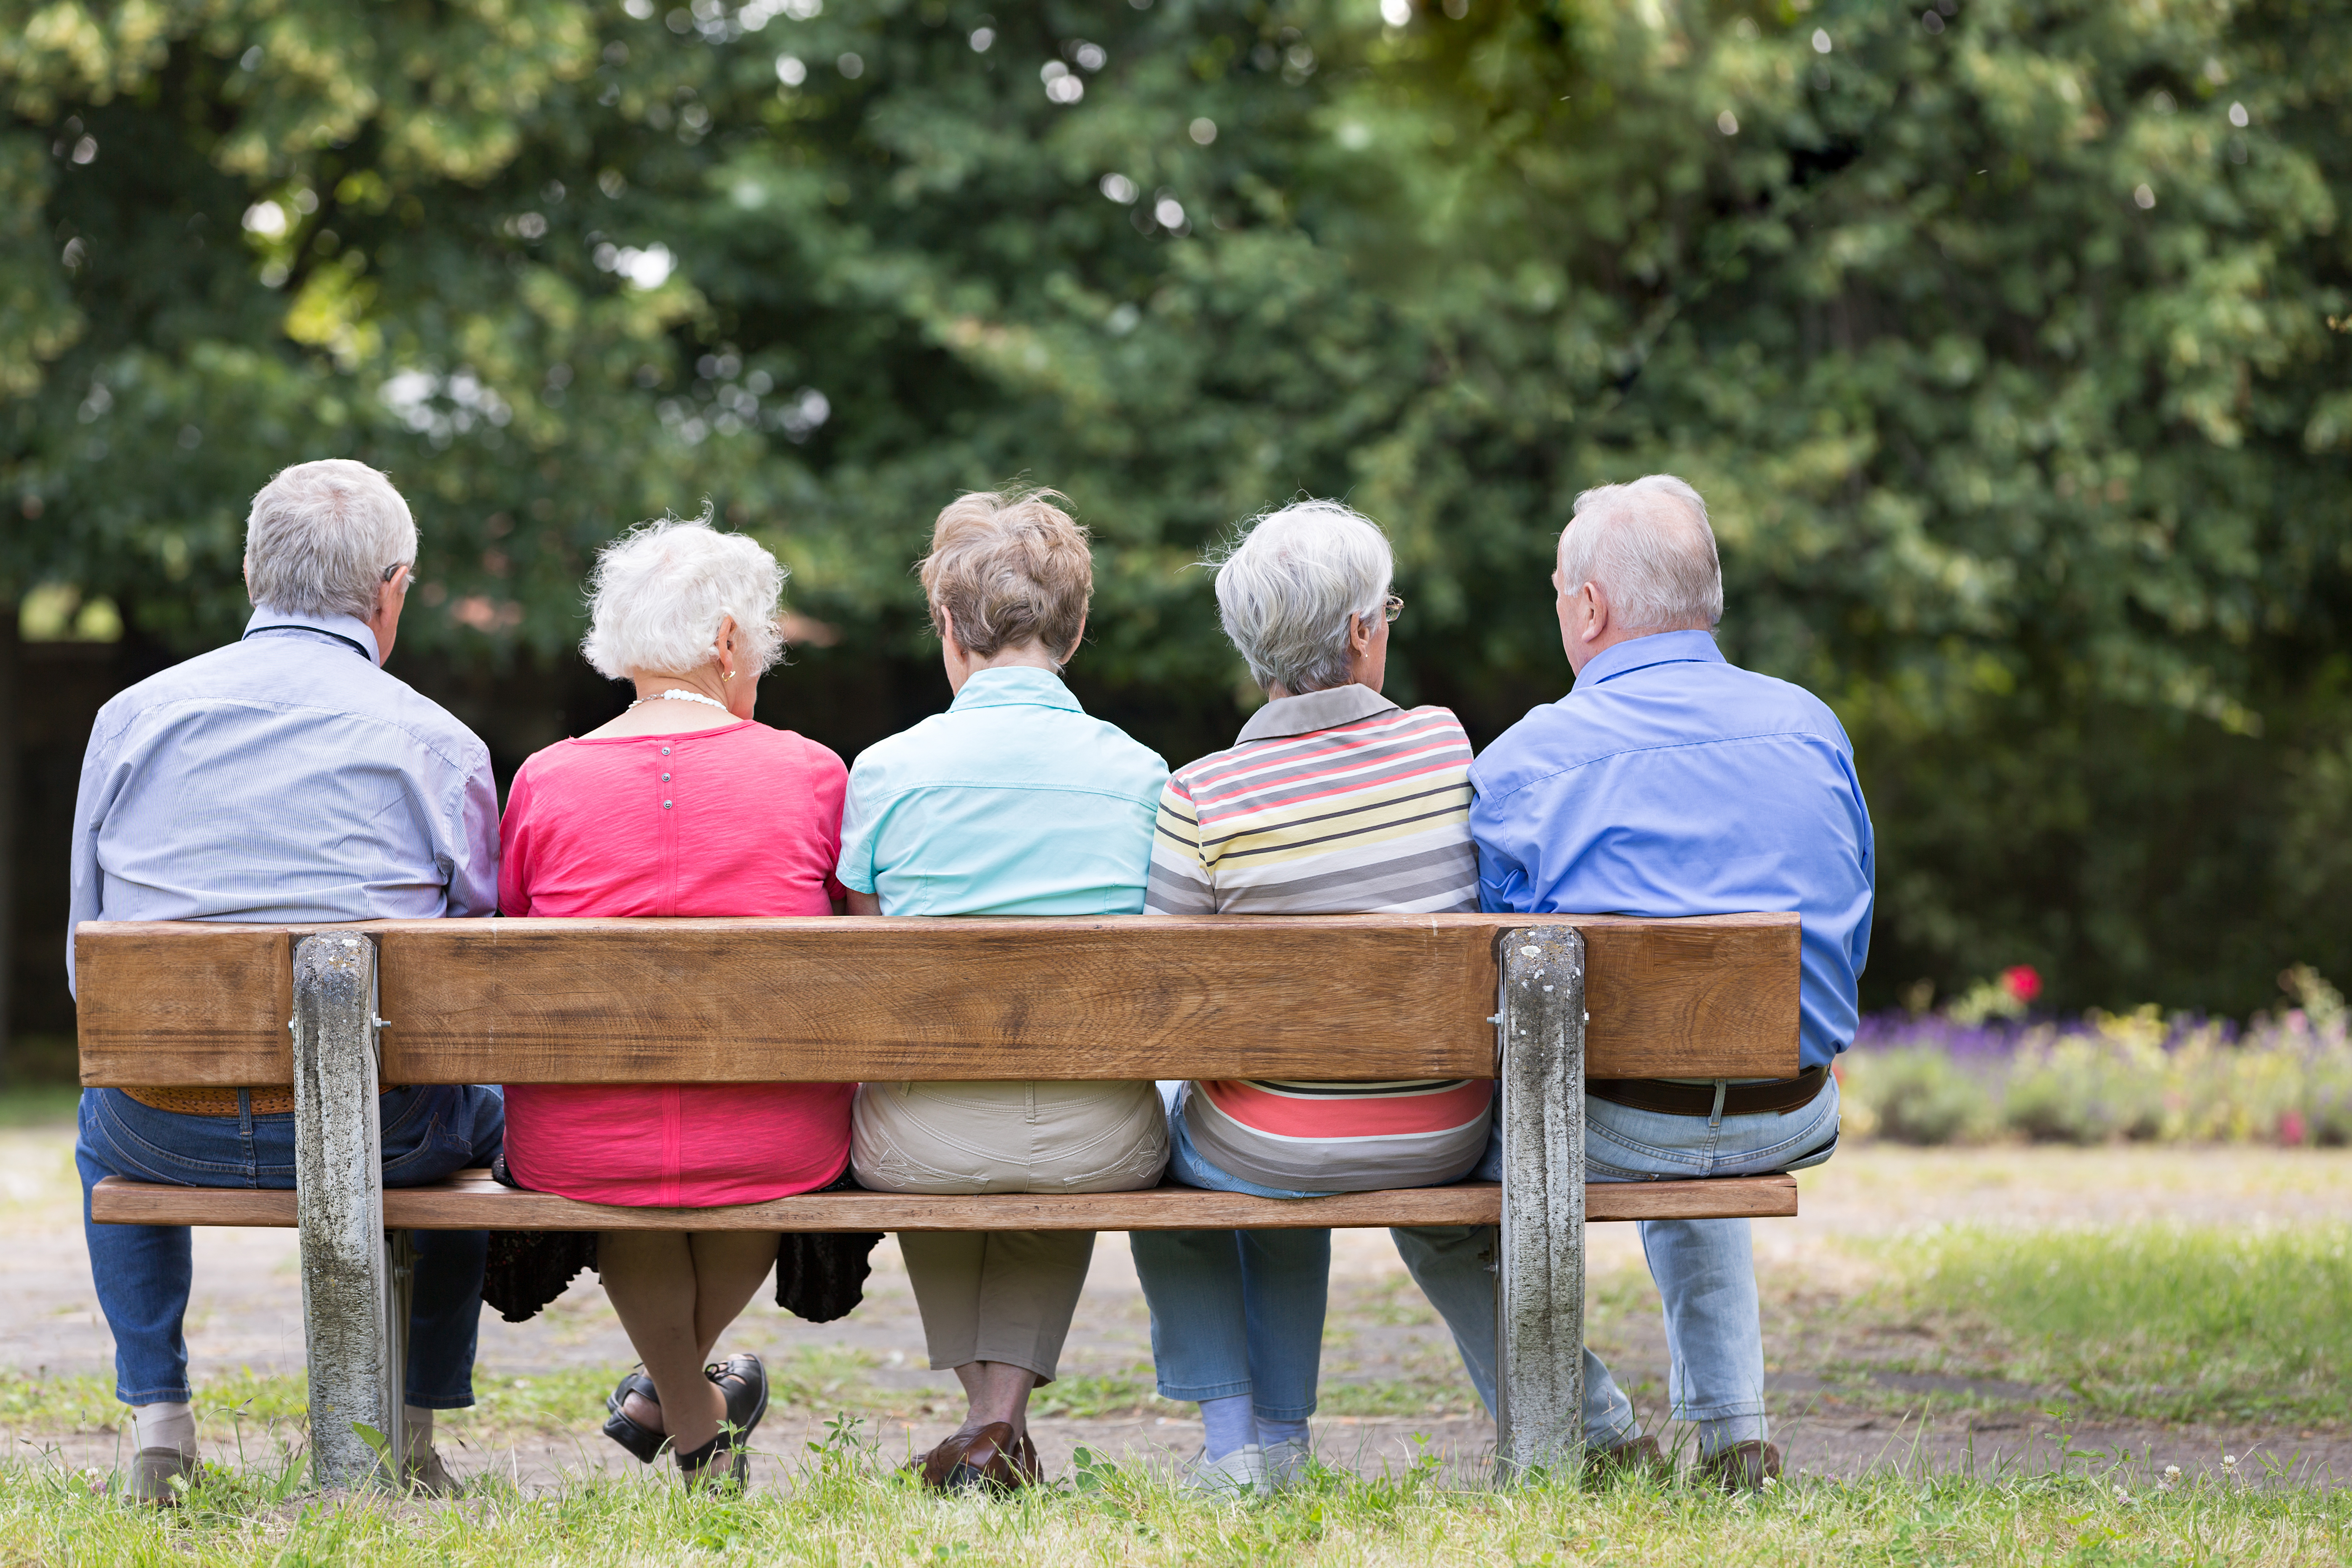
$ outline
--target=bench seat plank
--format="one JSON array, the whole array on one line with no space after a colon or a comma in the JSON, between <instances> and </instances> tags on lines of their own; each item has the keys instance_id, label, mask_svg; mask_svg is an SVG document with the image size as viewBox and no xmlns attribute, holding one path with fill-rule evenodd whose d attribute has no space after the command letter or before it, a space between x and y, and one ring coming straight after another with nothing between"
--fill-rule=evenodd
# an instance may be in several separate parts
<instances>
[{"instance_id":1,"label":"bench seat plank","mask_svg":"<svg viewBox=\"0 0 2352 1568\"><path fill-rule=\"evenodd\" d=\"M1800 921L1794 914L1741 914L1667 920L1580 915L1369 915L1048 919L425 920L352 923L378 943L384 1083L654 1083L1278 1078L1325 1079L1494 1077L1497 933L1536 922L1577 927L1586 941L1589 1078L1772 1078L1797 1073ZM78 929L79 1063L85 1086L277 1086L291 1082L289 949L311 927L85 921Z\"/></svg>"},{"instance_id":2,"label":"bench seat plank","mask_svg":"<svg viewBox=\"0 0 2352 1568\"><path fill-rule=\"evenodd\" d=\"M860 1192L808 1194L762 1204L701 1210L604 1206L500 1186L477 1169L432 1185L383 1191L386 1226L404 1229L918 1231L1357 1227L1496 1224L1500 1214L1500 1188L1489 1183L1354 1194L1311 1200L1279 1200L1169 1186L1138 1192L1095 1194L910 1195ZM1794 1178L1778 1175L1587 1185L1588 1221L1721 1217L1788 1217L1799 1212ZM106 1177L92 1191L91 1217L102 1223L291 1228L296 1222L293 1192L180 1187Z\"/></svg>"}]
</instances>

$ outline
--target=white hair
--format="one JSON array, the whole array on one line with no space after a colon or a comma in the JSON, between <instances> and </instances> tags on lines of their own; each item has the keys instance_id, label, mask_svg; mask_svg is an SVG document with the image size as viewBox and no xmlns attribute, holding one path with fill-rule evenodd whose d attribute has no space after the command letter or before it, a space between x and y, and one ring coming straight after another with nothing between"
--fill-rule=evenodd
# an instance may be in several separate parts
<instances>
[{"instance_id":1,"label":"white hair","mask_svg":"<svg viewBox=\"0 0 2352 1568\"><path fill-rule=\"evenodd\" d=\"M1689 483L1670 475L1652 474L1633 481L1589 489L1575 498L1571 521L1557 546L1561 589L1571 594L1587 582L1599 584L1607 594L1613 617L1628 630L1711 629L1722 619L1724 599L1719 558L1703 499Z\"/></svg>"},{"instance_id":2,"label":"white hair","mask_svg":"<svg viewBox=\"0 0 2352 1568\"><path fill-rule=\"evenodd\" d=\"M1379 618L1393 575L1393 552L1379 526L1339 501L1309 499L1255 519L1219 562L1215 585L1223 626L1261 687L1279 685L1292 695L1347 685L1351 617Z\"/></svg>"},{"instance_id":3,"label":"white hair","mask_svg":"<svg viewBox=\"0 0 2352 1568\"><path fill-rule=\"evenodd\" d=\"M255 497L248 515L244 560L252 603L279 613L324 617L341 614L363 619L373 616L387 568L415 562L418 532L409 508L385 475L357 461L337 458L299 463L280 470Z\"/></svg>"},{"instance_id":4,"label":"white hair","mask_svg":"<svg viewBox=\"0 0 2352 1568\"><path fill-rule=\"evenodd\" d=\"M773 666L784 652L778 609L787 570L751 537L713 530L708 513L694 519L666 518L643 524L605 547L599 554L590 583L591 629L582 645L583 654L598 672L614 679L639 675L686 675L713 660L722 620L733 617L743 666L758 673Z\"/></svg>"}]
</instances>

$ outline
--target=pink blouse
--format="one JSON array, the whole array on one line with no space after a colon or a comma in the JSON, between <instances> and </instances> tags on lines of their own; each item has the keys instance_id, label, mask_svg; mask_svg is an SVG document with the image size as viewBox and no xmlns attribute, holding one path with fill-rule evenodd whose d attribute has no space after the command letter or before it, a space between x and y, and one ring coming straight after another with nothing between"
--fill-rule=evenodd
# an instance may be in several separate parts
<instances>
[{"instance_id":1,"label":"pink blouse","mask_svg":"<svg viewBox=\"0 0 2352 1568\"><path fill-rule=\"evenodd\" d=\"M834 878L847 773L837 754L794 733L746 721L720 729L684 734L565 740L530 757L514 777L503 819L499 906L507 916L603 917L825 916L843 891ZM828 1185L846 1167L853 1084L505 1087L507 1169L524 1186L583 1201L642 1206L707 1206L765 1201Z\"/></svg>"}]
</instances>

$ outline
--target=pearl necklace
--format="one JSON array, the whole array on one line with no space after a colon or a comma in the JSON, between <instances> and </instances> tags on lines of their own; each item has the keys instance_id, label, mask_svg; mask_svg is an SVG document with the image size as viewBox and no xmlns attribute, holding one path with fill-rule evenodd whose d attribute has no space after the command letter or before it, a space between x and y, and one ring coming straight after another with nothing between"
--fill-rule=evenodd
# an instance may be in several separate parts
<instances>
[{"instance_id":1,"label":"pearl necklace","mask_svg":"<svg viewBox=\"0 0 2352 1568\"><path fill-rule=\"evenodd\" d=\"M713 707L732 713L726 704L703 694L679 689L670 689L658 693L653 698L640 698L631 702L626 710L631 710L646 701L659 700L691 701Z\"/></svg>"}]
</instances>

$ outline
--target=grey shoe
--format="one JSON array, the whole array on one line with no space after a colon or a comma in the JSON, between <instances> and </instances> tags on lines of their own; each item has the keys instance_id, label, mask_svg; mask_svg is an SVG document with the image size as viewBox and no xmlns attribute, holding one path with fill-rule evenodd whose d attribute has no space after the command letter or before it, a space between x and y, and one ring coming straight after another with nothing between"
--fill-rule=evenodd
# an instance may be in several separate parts
<instances>
[{"instance_id":1,"label":"grey shoe","mask_svg":"<svg viewBox=\"0 0 2352 1568\"><path fill-rule=\"evenodd\" d=\"M409 1491L436 1498L449 1498L461 1495L463 1485L448 1472L436 1448L428 1447L422 1459L411 1459L402 1466L402 1481Z\"/></svg>"},{"instance_id":2,"label":"grey shoe","mask_svg":"<svg viewBox=\"0 0 2352 1568\"><path fill-rule=\"evenodd\" d=\"M1314 1460L1310 1441L1290 1441L1286 1440L1265 1446L1264 1452L1267 1488L1271 1490L1286 1489L1300 1483Z\"/></svg>"},{"instance_id":3,"label":"grey shoe","mask_svg":"<svg viewBox=\"0 0 2352 1568\"><path fill-rule=\"evenodd\" d=\"M1212 1461L1204 1450L1189 1462L1175 1482L1179 1490L1192 1496L1223 1500L1242 1500L1268 1490L1268 1469L1265 1450L1253 1443Z\"/></svg>"},{"instance_id":4,"label":"grey shoe","mask_svg":"<svg viewBox=\"0 0 2352 1568\"><path fill-rule=\"evenodd\" d=\"M182 1503L185 1490L197 1481L200 1468L195 1458L175 1448L159 1447L141 1449L132 1460L128 1478L128 1497L136 1503L159 1507L176 1507Z\"/></svg>"}]
</instances>

